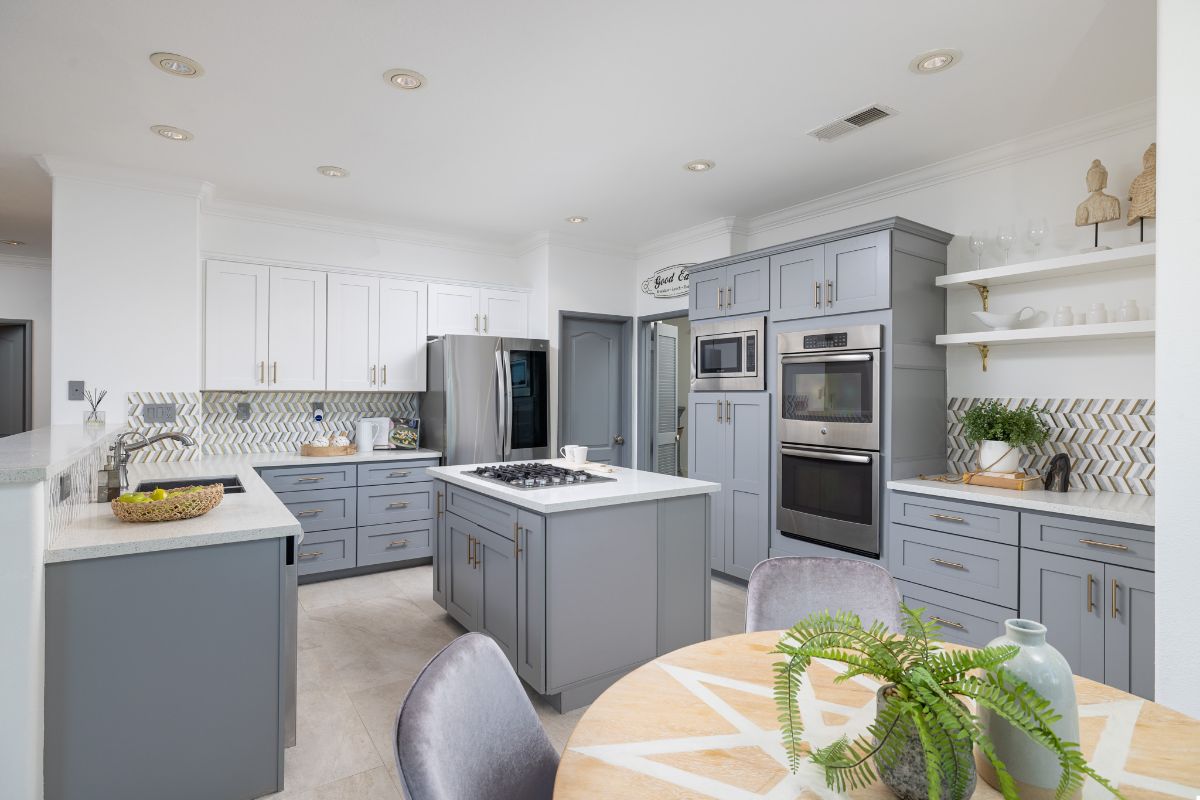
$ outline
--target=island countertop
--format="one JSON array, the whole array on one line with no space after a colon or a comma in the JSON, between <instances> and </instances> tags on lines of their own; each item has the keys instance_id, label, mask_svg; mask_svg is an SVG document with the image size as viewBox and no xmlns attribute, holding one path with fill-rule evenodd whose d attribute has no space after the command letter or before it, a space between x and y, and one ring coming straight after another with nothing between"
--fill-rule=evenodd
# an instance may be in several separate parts
<instances>
[{"instance_id":1,"label":"island countertop","mask_svg":"<svg viewBox=\"0 0 1200 800\"><path fill-rule=\"evenodd\" d=\"M712 494L721 491L721 484L612 466L611 473L595 467L587 467L587 471L600 476L615 478L615 480L575 486L563 486L541 489L517 489L466 474L480 466L475 464L428 468L427 473L432 477L506 502L519 507L543 514L649 501L702 494ZM563 460L542 460L557 466L568 466Z\"/></svg>"}]
</instances>

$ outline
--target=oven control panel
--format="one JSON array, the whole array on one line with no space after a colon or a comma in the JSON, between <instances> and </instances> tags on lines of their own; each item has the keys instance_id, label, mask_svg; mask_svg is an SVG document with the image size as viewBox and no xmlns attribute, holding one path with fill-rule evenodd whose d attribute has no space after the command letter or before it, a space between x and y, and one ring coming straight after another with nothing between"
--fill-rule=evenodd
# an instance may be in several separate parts
<instances>
[{"instance_id":1,"label":"oven control panel","mask_svg":"<svg viewBox=\"0 0 1200 800\"><path fill-rule=\"evenodd\" d=\"M848 333L844 332L825 333L812 335L805 335L803 338L803 346L804 350L817 349L821 350L848 347Z\"/></svg>"},{"instance_id":2,"label":"oven control panel","mask_svg":"<svg viewBox=\"0 0 1200 800\"><path fill-rule=\"evenodd\" d=\"M746 335L745 360L745 371L749 374L757 374L757 367L756 363L757 351L757 335L752 333Z\"/></svg>"}]
</instances>

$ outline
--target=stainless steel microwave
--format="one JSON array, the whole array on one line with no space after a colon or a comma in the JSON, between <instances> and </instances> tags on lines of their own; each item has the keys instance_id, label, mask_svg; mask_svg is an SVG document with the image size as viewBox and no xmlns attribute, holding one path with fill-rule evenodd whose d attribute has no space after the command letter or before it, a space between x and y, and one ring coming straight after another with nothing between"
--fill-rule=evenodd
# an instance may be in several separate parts
<instances>
[{"instance_id":1,"label":"stainless steel microwave","mask_svg":"<svg viewBox=\"0 0 1200 800\"><path fill-rule=\"evenodd\" d=\"M692 327L691 390L696 391L765 390L764 348L766 317L752 317L739 319L695 322Z\"/></svg>"}]
</instances>

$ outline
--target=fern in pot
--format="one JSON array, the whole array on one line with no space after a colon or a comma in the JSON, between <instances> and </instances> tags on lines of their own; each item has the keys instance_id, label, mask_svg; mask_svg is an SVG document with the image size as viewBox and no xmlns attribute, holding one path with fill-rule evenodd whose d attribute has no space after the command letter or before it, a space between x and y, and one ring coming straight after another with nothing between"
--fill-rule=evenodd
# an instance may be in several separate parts
<instances>
[{"instance_id":1,"label":"fern in pot","mask_svg":"<svg viewBox=\"0 0 1200 800\"><path fill-rule=\"evenodd\" d=\"M853 742L846 737L811 753L810 760L823 768L829 789L841 793L862 789L879 779L902 800L964 800L972 795L976 782L974 748L993 767L999 790L1007 800L1018 799L1017 786L976 715L963 700L970 699L1053 753L1062 769L1055 797L1061 799L1079 795L1087 776L1120 798L1118 791L1086 763L1077 743L1064 741L1054 730L1060 718L1037 692L1002 666L1020 651L1013 645L970 650L944 650L937 638L938 624L924 621L920 613L902 606L904 634L891 633L882 622L865 627L857 616L848 612L812 614L785 633L774 651L786 657L777 664L774 692L784 744L792 771L797 771L806 752L802 745L804 730L797 693L814 658L840 662L849 668L834 680L839 683L860 675L872 676L883 683L877 694L876 720Z\"/></svg>"},{"instance_id":2,"label":"fern in pot","mask_svg":"<svg viewBox=\"0 0 1200 800\"><path fill-rule=\"evenodd\" d=\"M968 442L979 444L979 468L983 471L1013 473L1019 472L1020 448L1044 444L1049 435L1049 429L1040 416L1040 411L1032 406L1027 406L1011 409L999 401L989 400L973 406L963 414L964 435Z\"/></svg>"}]
</instances>

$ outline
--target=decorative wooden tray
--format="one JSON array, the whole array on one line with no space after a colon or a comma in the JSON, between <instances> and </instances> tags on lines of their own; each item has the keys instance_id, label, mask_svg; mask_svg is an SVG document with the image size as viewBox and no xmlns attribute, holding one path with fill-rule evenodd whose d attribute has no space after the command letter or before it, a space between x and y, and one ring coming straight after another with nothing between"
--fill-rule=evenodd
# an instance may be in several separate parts
<instances>
[{"instance_id":1,"label":"decorative wooden tray","mask_svg":"<svg viewBox=\"0 0 1200 800\"><path fill-rule=\"evenodd\" d=\"M300 456L312 457L347 456L357 453L356 445L317 447L312 445L302 444L300 450Z\"/></svg>"},{"instance_id":2,"label":"decorative wooden tray","mask_svg":"<svg viewBox=\"0 0 1200 800\"><path fill-rule=\"evenodd\" d=\"M963 472L963 485L983 486L1019 490L1043 489L1042 475L1030 475L1023 473L1004 474L980 472Z\"/></svg>"}]
</instances>

